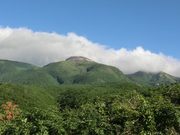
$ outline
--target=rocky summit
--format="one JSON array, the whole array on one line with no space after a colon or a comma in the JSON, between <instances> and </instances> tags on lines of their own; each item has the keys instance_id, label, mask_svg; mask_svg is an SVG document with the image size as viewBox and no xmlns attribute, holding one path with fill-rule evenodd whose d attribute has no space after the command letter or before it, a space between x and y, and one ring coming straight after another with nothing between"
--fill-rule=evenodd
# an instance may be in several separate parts
<instances>
[{"instance_id":1,"label":"rocky summit","mask_svg":"<svg viewBox=\"0 0 180 135\"><path fill-rule=\"evenodd\" d=\"M85 57L81 56L73 56L68 58L67 57L66 61L70 60L75 61L93 61Z\"/></svg>"}]
</instances>

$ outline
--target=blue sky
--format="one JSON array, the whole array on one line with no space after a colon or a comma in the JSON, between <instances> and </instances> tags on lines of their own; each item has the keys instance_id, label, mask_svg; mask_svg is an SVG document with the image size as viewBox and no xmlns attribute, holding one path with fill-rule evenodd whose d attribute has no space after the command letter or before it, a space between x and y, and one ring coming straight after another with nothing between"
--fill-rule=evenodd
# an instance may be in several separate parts
<instances>
[{"instance_id":1,"label":"blue sky","mask_svg":"<svg viewBox=\"0 0 180 135\"><path fill-rule=\"evenodd\" d=\"M96 0L4 0L0 0L0 59L5 59L16 60L42 66L51 62L63 60L72 55L82 55L101 63L116 66L125 73L132 73L141 70L151 72L163 71L180 77L180 23L180 0Z\"/></svg>"},{"instance_id":2,"label":"blue sky","mask_svg":"<svg viewBox=\"0 0 180 135\"><path fill-rule=\"evenodd\" d=\"M94 42L109 46L115 49L119 49L123 47L129 49L133 49L138 46L142 46L143 48L151 51L157 53L161 52L174 57L180 59L180 52L179 54L180 46L180 1L178 0L110 0L42 0L7 0L5 1L1 1L0 8L0 25L4 27L7 26L15 28L20 27L26 27L34 31L55 32L62 34L66 34L69 32L73 32L77 34L85 37L93 42Z\"/></svg>"}]
</instances>

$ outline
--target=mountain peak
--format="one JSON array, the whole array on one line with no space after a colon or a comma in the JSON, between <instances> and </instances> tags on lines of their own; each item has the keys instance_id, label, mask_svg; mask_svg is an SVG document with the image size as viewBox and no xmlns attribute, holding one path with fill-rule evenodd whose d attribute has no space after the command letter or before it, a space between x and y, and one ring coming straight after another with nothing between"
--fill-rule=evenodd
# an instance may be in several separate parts
<instances>
[{"instance_id":1,"label":"mountain peak","mask_svg":"<svg viewBox=\"0 0 180 135\"><path fill-rule=\"evenodd\" d=\"M93 61L85 57L81 56L74 56L67 58L66 61L70 60L75 61L89 61L93 62Z\"/></svg>"}]
</instances>

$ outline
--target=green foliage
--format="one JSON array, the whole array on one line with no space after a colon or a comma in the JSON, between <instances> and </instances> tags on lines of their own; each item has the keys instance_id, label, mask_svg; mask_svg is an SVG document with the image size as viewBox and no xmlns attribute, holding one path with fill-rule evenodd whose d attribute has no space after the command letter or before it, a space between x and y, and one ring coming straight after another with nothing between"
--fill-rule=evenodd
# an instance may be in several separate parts
<instances>
[{"instance_id":1,"label":"green foliage","mask_svg":"<svg viewBox=\"0 0 180 135\"><path fill-rule=\"evenodd\" d=\"M66 107L71 108L77 108L81 105L85 103L83 102L87 102L88 98L87 96L87 92L82 90L73 90L69 89L63 92L61 92L59 99L59 104L61 109L65 109Z\"/></svg>"},{"instance_id":2,"label":"green foliage","mask_svg":"<svg viewBox=\"0 0 180 135\"><path fill-rule=\"evenodd\" d=\"M114 84L109 87L103 87L103 89L99 86L97 86L98 92L95 90L89 91L85 91L86 96L80 91L81 94L67 90L65 93L60 93L63 95L59 101L63 100L66 104L67 103L63 109L61 108L61 111L66 114L64 116L68 123L65 127L69 134L123 134L178 134L180 127L180 113L177 105L172 103L162 95L158 89L148 89L145 91L149 90L148 96L145 96L138 92L139 91L143 93L142 90L136 90L142 87L132 85L129 91L130 87L124 86L124 89L127 88L126 92L123 90L123 85L116 85L116 88ZM83 97L87 97L90 95L91 99L88 100ZM100 93L98 97L96 93ZM72 102L73 106L70 106ZM60 102L60 107L62 103ZM106 89L110 89L109 91Z\"/></svg>"},{"instance_id":3,"label":"green foliage","mask_svg":"<svg viewBox=\"0 0 180 135\"><path fill-rule=\"evenodd\" d=\"M0 103L3 103L7 101L11 101L21 106L22 109L30 109L33 107L43 108L47 108L50 106L56 106L56 101L57 96L55 96L59 93L58 90L54 87L46 87L28 86L13 84L2 83L1 85L0 83Z\"/></svg>"},{"instance_id":4,"label":"green foliage","mask_svg":"<svg viewBox=\"0 0 180 135\"><path fill-rule=\"evenodd\" d=\"M167 86L163 86L160 90L163 96L169 99L170 99L170 100L172 103L180 105L180 84L178 83L174 83L176 84L172 84Z\"/></svg>"},{"instance_id":5,"label":"green foliage","mask_svg":"<svg viewBox=\"0 0 180 135\"><path fill-rule=\"evenodd\" d=\"M178 97L180 85L178 84L172 84L167 86L163 86L159 88L154 87L148 88L129 83L114 83L102 85L62 85L57 87L53 86L27 86L12 84L3 84L0 85L0 101L2 104L8 101L18 104L21 113L7 122L1 121L0 126L0 134L4 135L11 134L23 135L36 134L69 135L109 135L120 134L124 135L131 134L147 135L156 134L180 134L180 107L178 102Z\"/></svg>"},{"instance_id":6,"label":"green foliage","mask_svg":"<svg viewBox=\"0 0 180 135\"><path fill-rule=\"evenodd\" d=\"M45 109L41 109L33 108L35 109L31 109L30 112L23 111L21 115L20 115L14 119L13 119L8 122L6 122L0 123L0 134L3 135L10 135L8 134L15 135L27 135L31 134L46 135L50 134L53 135L59 135L66 134L66 132L63 127L63 123L62 118L59 112L54 108L43 110Z\"/></svg>"},{"instance_id":7,"label":"green foliage","mask_svg":"<svg viewBox=\"0 0 180 135\"><path fill-rule=\"evenodd\" d=\"M131 134L145 135L168 134L180 134L180 83L173 83L180 80L177 78L161 72L156 74L140 72L127 76L132 80L136 82L136 84L131 82L121 71L114 67L109 66L89 61L79 61L69 60L61 62L52 63L44 67L40 68L24 63L0 60L0 88L0 104L3 104L0 108L0 134L5 135L11 134L14 135L27 135L32 134L41 135L39 134L48 135L101 135L116 135L120 134L124 135ZM149 85L161 84L155 87Z\"/></svg>"}]
</instances>

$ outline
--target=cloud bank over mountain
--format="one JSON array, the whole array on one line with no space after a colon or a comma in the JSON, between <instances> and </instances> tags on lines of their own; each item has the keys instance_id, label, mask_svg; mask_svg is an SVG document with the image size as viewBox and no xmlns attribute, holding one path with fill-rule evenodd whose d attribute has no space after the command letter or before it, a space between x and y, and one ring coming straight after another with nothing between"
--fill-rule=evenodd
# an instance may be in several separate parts
<instances>
[{"instance_id":1,"label":"cloud bank over mountain","mask_svg":"<svg viewBox=\"0 0 180 135\"><path fill-rule=\"evenodd\" d=\"M54 62L61 61L71 56L83 56L93 60L94 61L118 67L122 71L127 74L135 72L140 70L150 72L154 72L163 71L172 75L180 77L180 60L174 58L169 56L167 56L161 53L158 54L144 49L140 46L132 50L127 50L126 48L122 48L118 50L113 49L97 43L94 43L86 38L78 35L74 33L69 33L66 35L62 35L55 33L39 32L35 32L29 29L25 28L20 28L0 27L0 59L6 59L19 61L34 64L39 66L43 66L49 63Z\"/></svg>"}]
</instances>

